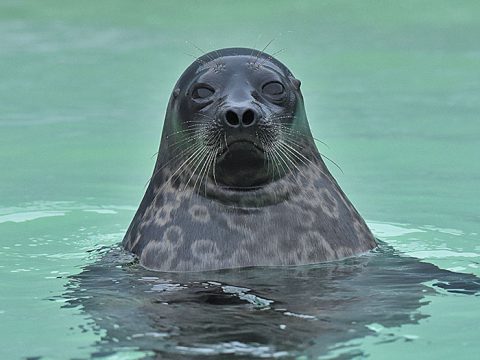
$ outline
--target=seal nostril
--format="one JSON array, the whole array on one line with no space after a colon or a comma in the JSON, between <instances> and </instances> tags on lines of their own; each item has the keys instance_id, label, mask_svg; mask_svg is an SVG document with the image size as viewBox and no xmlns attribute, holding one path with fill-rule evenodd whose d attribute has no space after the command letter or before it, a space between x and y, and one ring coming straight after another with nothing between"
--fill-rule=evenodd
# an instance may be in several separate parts
<instances>
[{"instance_id":1,"label":"seal nostril","mask_svg":"<svg viewBox=\"0 0 480 360\"><path fill-rule=\"evenodd\" d=\"M253 124L255 120L255 115L253 111L252 110L248 110L246 111L245 111L242 117L242 123L244 126L248 126Z\"/></svg>"},{"instance_id":2,"label":"seal nostril","mask_svg":"<svg viewBox=\"0 0 480 360\"><path fill-rule=\"evenodd\" d=\"M232 127L237 127L240 123L240 121L236 113L230 110L226 112L225 117L226 124Z\"/></svg>"}]
</instances>

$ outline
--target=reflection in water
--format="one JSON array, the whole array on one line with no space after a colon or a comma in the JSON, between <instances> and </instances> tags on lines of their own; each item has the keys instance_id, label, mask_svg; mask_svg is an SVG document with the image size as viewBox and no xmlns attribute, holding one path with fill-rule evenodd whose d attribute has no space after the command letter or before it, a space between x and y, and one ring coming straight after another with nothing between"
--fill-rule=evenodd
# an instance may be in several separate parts
<instances>
[{"instance_id":1,"label":"reflection in water","mask_svg":"<svg viewBox=\"0 0 480 360\"><path fill-rule=\"evenodd\" d=\"M163 273L147 271L136 264L129 255L118 249L108 251L101 261L86 267L82 273L71 278L66 296L70 299L67 306L79 306L94 319L96 330L104 330L98 354L114 353L120 348L135 348L153 353L152 358L194 358L223 359L229 354L236 354L235 358L291 358L297 355L323 355L340 343L375 333L375 326L396 327L403 324L416 323L425 316L418 309L426 303L424 296L440 288L450 292L479 295L480 281L476 276L450 272L412 258L401 256L384 244L379 249L367 255L336 262L299 267L249 268L198 273Z\"/></svg>"}]
</instances>

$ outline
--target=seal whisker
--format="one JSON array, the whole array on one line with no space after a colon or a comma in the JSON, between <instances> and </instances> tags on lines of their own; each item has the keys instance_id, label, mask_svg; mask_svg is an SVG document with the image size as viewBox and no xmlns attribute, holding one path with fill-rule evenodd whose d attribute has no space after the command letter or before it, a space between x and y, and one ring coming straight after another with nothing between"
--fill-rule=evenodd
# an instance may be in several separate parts
<instances>
[{"instance_id":1,"label":"seal whisker","mask_svg":"<svg viewBox=\"0 0 480 360\"><path fill-rule=\"evenodd\" d=\"M160 189L161 189L171 180L172 180L175 175L178 174L177 179L183 172L182 168L190 162L192 161L192 157L202 148L202 144L194 144L189 147L190 148L185 149L182 153L168 161L168 162L159 168L151 178L152 181L153 177L157 174L171 162L177 158L177 159L182 156L186 154L184 153L189 153L187 159L184 160L177 169L168 179L165 183ZM181 171L180 173L178 172Z\"/></svg>"},{"instance_id":2,"label":"seal whisker","mask_svg":"<svg viewBox=\"0 0 480 360\"><path fill-rule=\"evenodd\" d=\"M176 135L184 133L195 132L197 132L205 129L202 128L204 127L198 126L194 127L181 130L174 132L167 136L165 137L168 139L173 136Z\"/></svg>"},{"instance_id":3,"label":"seal whisker","mask_svg":"<svg viewBox=\"0 0 480 360\"><path fill-rule=\"evenodd\" d=\"M197 141L197 137L202 134L200 134L196 132L192 132L186 135L190 135L193 137L188 137L182 138L179 140L177 140L169 144L168 143L169 148L180 145L182 145L193 142Z\"/></svg>"},{"instance_id":4,"label":"seal whisker","mask_svg":"<svg viewBox=\"0 0 480 360\"><path fill-rule=\"evenodd\" d=\"M205 66L207 63L196 56L195 56L192 54L185 52L183 52L184 54L193 58L195 62L196 62L201 65Z\"/></svg>"},{"instance_id":5,"label":"seal whisker","mask_svg":"<svg viewBox=\"0 0 480 360\"><path fill-rule=\"evenodd\" d=\"M204 191L205 197L207 194L207 187L208 175L210 171L210 169L213 163L215 156L216 158L216 153L214 152L212 152L207 160L208 161L208 165L207 166L203 177L202 180L204 184ZM199 188L200 190L200 187Z\"/></svg>"},{"instance_id":6,"label":"seal whisker","mask_svg":"<svg viewBox=\"0 0 480 360\"><path fill-rule=\"evenodd\" d=\"M262 133L261 134L263 141L263 145L265 149L265 152L271 154L269 155L273 155L273 151L275 150L275 138L276 140L275 133L271 130L273 129L263 129Z\"/></svg>"},{"instance_id":7,"label":"seal whisker","mask_svg":"<svg viewBox=\"0 0 480 360\"><path fill-rule=\"evenodd\" d=\"M270 174L271 170L270 168L271 166L272 159L270 155L270 146L268 141L266 141L265 135L262 131L258 134L257 132L257 136L262 144L262 145L265 150L265 157L264 161L267 165L267 174ZM273 171L272 170L272 174L271 178L273 182L274 175Z\"/></svg>"},{"instance_id":8,"label":"seal whisker","mask_svg":"<svg viewBox=\"0 0 480 360\"><path fill-rule=\"evenodd\" d=\"M179 131L176 132L175 135L179 135L181 136L186 135L188 140L192 138L194 139L197 137L202 135L207 134L209 129L207 129L203 127L199 127L191 129L186 129ZM179 141L185 140L186 139L181 139L173 143L174 144Z\"/></svg>"},{"instance_id":9,"label":"seal whisker","mask_svg":"<svg viewBox=\"0 0 480 360\"><path fill-rule=\"evenodd\" d=\"M261 51L258 51L255 59L254 64L255 65L259 58L260 54L266 51L266 50L275 39L276 38L272 38L264 47Z\"/></svg>"},{"instance_id":10,"label":"seal whisker","mask_svg":"<svg viewBox=\"0 0 480 360\"><path fill-rule=\"evenodd\" d=\"M187 170L188 170L188 165L195 161L198 156L198 152L203 148L199 146L195 148L195 149L190 155L177 169L167 180L163 186L157 191L160 192L163 188L166 185L170 182L174 182L181 177L183 173Z\"/></svg>"},{"instance_id":11,"label":"seal whisker","mask_svg":"<svg viewBox=\"0 0 480 360\"><path fill-rule=\"evenodd\" d=\"M333 160L329 157L320 152L318 153L324 158L329 161L342 172L343 175L344 173L344 172L342 168ZM288 140L291 144L292 146L295 145L299 147L301 150L302 146L303 145L296 143L292 142L292 140L291 139L287 139L285 138L286 142Z\"/></svg>"},{"instance_id":12,"label":"seal whisker","mask_svg":"<svg viewBox=\"0 0 480 360\"><path fill-rule=\"evenodd\" d=\"M202 49L198 46L192 42L188 40L185 41L192 46L201 53L201 56L207 56L207 58L211 61L212 61L216 64L215 60L217 60L207 52Z\"/></svg>"},{"instance_id":13,"label":"seal whisker","mask_svg":"<svg viewBox=\"0 0 480 360\"><path fill-rule=\"evenodd\" d=\"M213 157L216 156L218 149L219 140L221 139L221 135L219 132L213 133L209 132L203 139L203 143L204 143L207 150L211 152L208 155L208 162L211 163ZM208 168L206 170L208 173ZM216 151L212 151L210 150L215 150ZM203 171L203 166L202 169Z\"/></svg>"},{"instance_id":14,"label":"seal whisker","mask_svg":"<svg viewBox=\"0 0 480 360\"><path fill-rule=\"evenodd\" d=\"M297 171L297 173L301 173L301 171L297 165L293 160L288 153L287 149L285 148L283 143L279 143L278 152L282 159L283 159L283 155ZM285 161L286 165L289 169L289 171L292 175L293 173L290 167ZM298 185L299 183L299 182L296 176L294 176L294 178Z\"/></svg>"},{"instance_id":15,"label":"seal whisker","mask_svg":"<svg viewBox=\"0 0 480 360\"><path fill-rule=\"evenodd\" d=\"M182 123L188 124L189 123L200 123L205 124L204 120L196 119L194 117L194 120L186 120ZM214 118L204 114L200 113L199 113L195 115L197 116L201 116L205 117L209 120L214 120Z\"/></svg>"},{"instance_id":16,"label":"seal whisker","mask_svg":"<svg viewBox=\"0 0 480 360\"><path fill-rule=\"evenodd\" d=\"M296 169L298 175L305 176L304 174L295 162L290 156L288 152L288 149L284 147L284 144L280 143L279 144L279 151L280 149L283 150L279 153L284 155L295 169ZM293 176L294 181L301 187L301 185L300 181L297 176ZM291 170L289 172L293 174Z\"/></svg>"},{"instance_id":17,"label":"seal whisker","mask_svg":"<svg viewBox=\"0 0 480 360\"><path fill-rule=\"evenodd\" d=\"M279 148L283 150L283 154L288 160L295 169L299 172L301 172L295 161L291 157L289 153L288 154L288 149L283 142L279 142L278 144Z\"/></svg>"},{"instance_id":18,"label":"seal whisker","mask_svg":"<svg viewBox=\"0 0 480 360\"><path fill-rule=\"evenodd\" d=\"M157 193L161 193L163 189L168 183L172 183L179 179L182 175L188 168L188 164L190 164L196 160L197 156L195 155L198 155L198 151L202 149L202 145L199 145L196 149L191 155L189 159L185 160L179 167L165 182L158 190ZM172 213L172 218L175 218L178 209L175 209ZM194 156L194 159L192 159L192 156ZM184 188L183 192L186 189Z\"/></svg>"},{"instance_id":19,"label":"seal whisker","mask_svg":"<svg viewBox=\"0 0 480 360\"><path fill-rule=\"evenodd\" d=\"M174 132L166 137L168 138L173 135L185 135L189 137L186 139L193 139L193 140L197 137L199 137L207 135L213 130L215 130L215 127L211 125L207 125L203 122L199 123L201 124L197 124L188 126L188 128Z\"/></svg>"},{"instance_id":20,"label":"seal whisker","mask_svg":"<svg viewBox=\"0 0 480 360\"><path fill-rule=\"evenodd\" d=\"M258 51L258 49L256 49L256 46L262 35L260 32L255 40L255 41L250 53L250 57L253 58L253 55L255 51Z\"/></svg>"},{"instance_id":21,"label":"seal whisker","mask_svg":"<svg viewBox=\"0 0 480 360\"><path fill-rule=\"evenodd\" d=\"M292 171L285 159L284 160L282 149L281 147L276 147L276 152L278 155L279 159L281 162L281 163L285 165L285 166L288 170L288 173L286 170L285 173L285 174L290 173L292 173ZM285 170L285 168L284 169L282 164L282 168Z\"/></svg>"},{"instance_id":22,"label":"seal whisker","mask_svg":"<svg viewBox=\"0 0 480 360\"><path fill-rule=\"evenodd\" d=\"M200 165L201 165L205 155L208 154L208 149L204 147L202 147L198 153L198 156L194 159L195 163L192 165L193 169L188 180L184 185L183 191L185 191L196 172Z\"/></svg>"},{"instance_id":23,"label":"seal whisker","mask_svg":"<svg viewBox=\"0 0 480 360\"><path fill-rule=\"evenodd\" d=\"M270 61L272 60L274 56L280 53L281 53L287 49L285 48L283 48L273 53L263 60L263 62L258 66L262 67L265 62Z\"/></svg>"},{"instance_id":24,"label":"seal whisker","mask_svg":"<svg viewBox=\"0 0 480 360\"><path fill-rule=\"evenodd\" d=\"M273 159L274 159L273 163L275 166L277 170L278 176L280 179L282 176L282 174L280 170L280 168L281 166L284 173L286 172L284 168L279 159L279 156L275 147L272 147L270 151L271 154Z\"/></svg>"},{"instance_id":25,"label":"seal whisker","mask_svg":"<svg viewBox=\"0 0 480 360\"><path fill-rule=\"evenodd\" d=\"M307 140L311 140L310 139L314 140L314 142L316 142L320 143L330 149L330 147L328 144L321 140L315 137L308 135L306 135L294 129L288 128L289 127L281 128L279 126L279 131L292 136L297 136Z\"/></svg>"},{"instance_id":26,"label":"seal whisker","mask_svg":"<svg viewBox=\"0 0 480 360\"><path fill-rule=\"evenodd\" d=\"M268 166L268 160L267 155L268 157L268 153L266 150L267 143L264 139L264 137L263 132L260 132L260 134L257 130L255 133L257 138L260 142L261 145L265 152L264 165L266 165ZM267 174L268 172L268 168L267 169Z\"/></svg>"},{"instance_id":27,"label":"seal whisker","mask_svg":"<svg viewBox=\"0 0 480 360\"><path fill-rule=\"evenodd\" d=\"M190 144L191 143L195 144L200 139L198 138L203 139L205 135L204 133L200 133L194 132L196 133L188 134L192 137L183 138L185 139L178 140L168 145L168 148L172 150L174 154L179 148Z\"/></svg>"},{"instance_id":28,"label":"seal whisker","mask_svg":"<svg viewBox=\"0 0 480 360\"><path fill-rule=\"evenodd\" d=\"M215 185L218 186L218 183L216 177L216 172L217 160L218 150L216 154L215 153L213 168L213 177Z\"/></svg>"},{"instance_id":29,"label":"seal whisker","mask_svg":"<svg viewBox=\"0 0 480 360\"><path fill-rule=\"evenodd\" d=\"M204 170L206 168L209 161L209 157L212 155L207 150L202 157L201 164L202 164L198 174L196 178L194 183L192 195L196 192L196 190L197 181L199 186L198 191L200 191L200 189L202 182ZM200 182L198 182L198 181L200 180Z\"/></svg>"},{"instance_id":30,"label":"seal whisker","mask_svg":"<svg viewBox=\"0 0 480 360\"><path fill-rule=\"evenodd\" d=\"M202 160L202 164L199 172L195 181L192 194L190 195L193 195L193 193L200 193L200 189L209 164L212 153L206 151L203 156ZM198 190L196 190L196 187L198 181ZM205 189L205 195L206 193L206 187Z\"/></svg>"},{"instance_id":31,"label":"seal whisker","mask_svg":"<svg viewBox=\"0 0 480 360\"><path fill-rule=\"evenodd\" d=\"M200 145L198 144L192 144L179 154L170 159L156 170L150 178L145 185L146 186L154 179L157 174L167 166L169 165L175 160L182 157L183 155L194 148L200 147Z\"/></svg>"},{"instance_id":32,"label":"seal whisker","mask_svg":"<svg viewBox=\"0 0 480 360\"><path fill-rule=\"evenodd\" d=\"M268 119L274 121L272 120L290 119L295 119L296 117L296 116L292 114L293 115L279 115L271 114L268 118ZM272 123L272 125L279 126L283 125L284 124L278 123Z\"/></svg>"},{"instance_id":33,"label":"seal whisker","mask_svg":"<svg viewBox=\"0 0 480 360\"><path fill-rule=\"evenodd\" d=\"M199 144L191 151L191 152L188 158L182 162L176 171L171 175L170 179L180 170L182 171L178 174L180 175L186 170L188 169L188 165L194 164L200 155L202 150L204 149L203 145Z\"/></svg>"},{"instance_id":34,"label":"seal whisker","mask_svg":"<svg viewBox=\"0 0 480 360\"><path fill-rule=\"evenodd\" d=\"M224 132L224 138L225 146L228 150L228 144L226 132Z\"/></svg>"},{"instance_id":35,"label":"seal whisker","mask_svg":"<svg viewBox=\"0 0 480 360\"><path fill-rule=\"evenodd\" d=\"M316 168L320 173L324 175L328 178L327 174L315 163L310 159L309 159L302 154L298 151L292 147L287 144L283 142L283 143L291 154L301 161L303 161L300 159L304 159L304 161L307 161L303 163L307 166L310 165Z\"/></svg>"},{"instance_id":36,"label":"seal whisker","mask_svg":"<svg viewBox=\"0 0 480 360\"><path fill-rule=\"evenodd\" d=\"M280 166L282 170L282 174L279 173L279 177L285 176L288 172L285 167L281 157L279 153L279 149L278 147L274 147L273 150L273 154L275 154L277 166L278 164L280 169Z\"/></svg>"},{"instance_id":37,"label":"seal whisker","mask_svg":"<svg viewBox=\"0 0 480 360\"><path fill-rule=\"evenodd\" d=\"M332 181L327 175L319 166L309 159L300 154L301 156L305 158L305 160L304 160L298 155L289 148L284 143L278 146L283 146L285 151L290 153L292 156L296 158L306 167L311 166L316 169L323 175L325 176L330 183L332 183ZM308 179L306 174L302 171L298 173L305 178Z\"/></svg>"},{"instance_id":38,"label":"seal whisker","mask_svg":"<svg viewBox=\"0 0 480 360\"><path fill-rule=\"evenodd\" d=\"M197 113L196 115L205 117L206 119L210 120L215 121L215 118L212 117L202 113ZM189 122L202 122L200 121L195 121L189 120L191 121L186 121Z\"/></svg>"},{"instance_id":39,"label":"seal whisker","mask_svg":"<svg viewBox=\"0 0 480 360\"><path fill-rule=\"evenodd\" d=\"M295 129L293 129L290 127L286 126L282 124L276 124L273 126L280 128L282 131L294 133L295 135L308 139L310 138L310 135L307 135L302 133ZM324 145L328 148L330 148L328 144L321 140L317 138L312 135L311 138L317 142L318 142ZM308 129L306 126L305 129Z\"/></svg>"}]
</instances>

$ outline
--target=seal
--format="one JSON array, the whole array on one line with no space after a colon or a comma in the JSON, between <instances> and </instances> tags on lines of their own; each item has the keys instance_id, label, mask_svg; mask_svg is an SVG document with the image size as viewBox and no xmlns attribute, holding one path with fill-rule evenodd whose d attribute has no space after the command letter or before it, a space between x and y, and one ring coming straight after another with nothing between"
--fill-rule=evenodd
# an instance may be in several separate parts
<instances>
[{"instance_id":1,"label":"seal","mask_svg":"<svg viewBox=\"0 0 480 360\"><path fill-rule=\"evenodd\" d=\"M363 253L376 247L374 236L332 176L317 149L307 120L299 80L279 61L264 52L245 48L227 48L205 54L188 67L177 82L168 104L158 156L148 188L123 240L124 248L136 254L145 268L162 271L199 271L252 266L276 266L309 264L349 257Z\"/></svg>"}]
</instances>

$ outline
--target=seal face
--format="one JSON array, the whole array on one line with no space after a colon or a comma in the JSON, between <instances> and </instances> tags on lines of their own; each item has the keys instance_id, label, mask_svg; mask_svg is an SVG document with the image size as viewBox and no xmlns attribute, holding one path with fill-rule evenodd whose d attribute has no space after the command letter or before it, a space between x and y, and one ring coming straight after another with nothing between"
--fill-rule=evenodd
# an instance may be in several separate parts
<instances>
[{"instance_id":1,"label":"seal face","mask_svg":"<svg viewBox=\"0 0 480 360\"><path fill-rule=\"evenodd\" d=\"M363 220L342 191L328 170L316 148L306 116L299 82L281 62L262 52L243 48L229 48L215 51L202 56L186 69L178 81L169 102L158 157L150 183L139 208L123 240L124 247L139 256L141 264L149 269L165 271L197 271L249 266L296 265L339 259L368 251L376 246L375 239Z\"/></svg>"}]
</instances>

